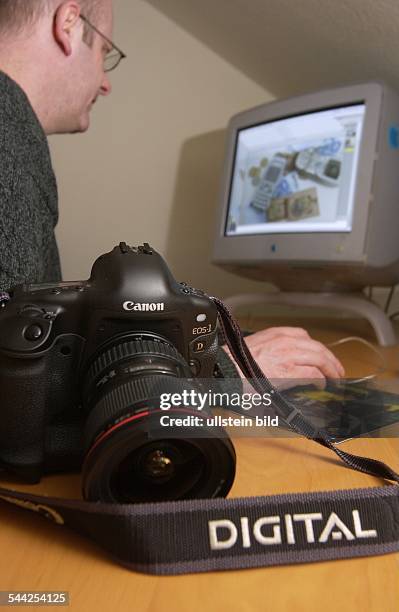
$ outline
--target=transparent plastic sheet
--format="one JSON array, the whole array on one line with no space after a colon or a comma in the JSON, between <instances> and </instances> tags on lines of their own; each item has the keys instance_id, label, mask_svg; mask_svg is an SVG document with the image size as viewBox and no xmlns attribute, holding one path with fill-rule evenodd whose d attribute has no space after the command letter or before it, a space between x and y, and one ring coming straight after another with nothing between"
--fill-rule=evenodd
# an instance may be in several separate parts
<instances>
[{"instance_id":1,"label":"transparent plastic sheet","mask_svg":"<svg viewBox=\"0 0 399 612\"><path fill-rule=\"evenodd\" d=\"M147 407L156 416L156 421L166 437L183 436L190 430L190 435L205 437L212 434L212 430L219 435L232 435L236 437L270 437L285 438L294 435L291 429L277 413L274 407L274 392L259 393L254 389L257 385L252 379L246 381L241 388L234 379L179 379L180 391L175 389L153 396ZM314 437L318 437L318 432L323 431L336 442L358 437L399 437L399 380L373 380L360 383L351 379L342 379L321 384L321 380L297 379L278 379L270 382L289 402L296 406L314 429ZM219 428L227 428L223 433Z\"/></svg>"}]
</instances>

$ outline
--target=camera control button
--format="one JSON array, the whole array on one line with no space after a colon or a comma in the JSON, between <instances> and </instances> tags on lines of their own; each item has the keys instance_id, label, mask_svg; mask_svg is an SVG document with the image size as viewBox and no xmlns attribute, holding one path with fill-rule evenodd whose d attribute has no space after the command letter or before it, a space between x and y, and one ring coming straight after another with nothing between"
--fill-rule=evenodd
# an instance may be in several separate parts
<instances>
[{"instance_id":1,"label":"camera control button","mask_svg":"<svg viewBox=\"0 0 399 612\"><path fill-rule=\"evenodd\" d=\"M43 332L43 330L41 326L36 324L32 324L25 329L24 334L25 339L29 341L35 341L39 340L42 336Z\"/></svg>"},{"instance_id":2,"label":"camera control button","mask_svg":"<svg viewBox=\"0 0 399 612\"><path fill-rule=\"evenodd\" d=\"M197 377L201 369L201 366L199 361L195 359L191 360L190 360L189 364L193 375Z\"/></svg>"}]
</instances>

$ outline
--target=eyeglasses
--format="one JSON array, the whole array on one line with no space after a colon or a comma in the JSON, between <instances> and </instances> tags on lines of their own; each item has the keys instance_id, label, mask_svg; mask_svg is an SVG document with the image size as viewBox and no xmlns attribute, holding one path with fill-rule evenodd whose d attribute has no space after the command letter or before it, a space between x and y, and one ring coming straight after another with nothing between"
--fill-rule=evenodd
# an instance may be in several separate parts
<instances>
[{"instance_id":1,"label":"eyeglasses","mask_svg":"<svg viewBox=\"0 0 399 612\"><path fill-rule=\"evenodd\" d=\"M113 70L118 66L122 59L127 57L125 53L119 48L107 37L100 31L82 14L80 14L81 19L95 32L104 40L110 45L110 49L104 59L104 72L109 72Z\"/></svg>"}]
</instances>

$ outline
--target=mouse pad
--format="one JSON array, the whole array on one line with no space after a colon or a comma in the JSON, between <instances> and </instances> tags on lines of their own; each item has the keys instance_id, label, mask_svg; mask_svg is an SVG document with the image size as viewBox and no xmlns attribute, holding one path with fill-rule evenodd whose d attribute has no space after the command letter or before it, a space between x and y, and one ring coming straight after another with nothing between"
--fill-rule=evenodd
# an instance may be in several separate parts
<instances>
[{"instance_id":1,"label":"mouse pad","mask_svg":"<svg viewBox=\"0 0 399 612\"><path fill-rule=\"evenodd\" d=\"M321 390L312 385L295 387L284 391L283 395L298 407L306 419L311 422L314 427L326 431L335 441L341 441L360 436L364 436L372 434L377 435L378 430L393 424L399 422L399 394L390 392L377 387L375 381L358 383L347 380L343 382L328 382L325 389ZM395 435L388 432L383 436Z\"/></svg>"}]
</instances>

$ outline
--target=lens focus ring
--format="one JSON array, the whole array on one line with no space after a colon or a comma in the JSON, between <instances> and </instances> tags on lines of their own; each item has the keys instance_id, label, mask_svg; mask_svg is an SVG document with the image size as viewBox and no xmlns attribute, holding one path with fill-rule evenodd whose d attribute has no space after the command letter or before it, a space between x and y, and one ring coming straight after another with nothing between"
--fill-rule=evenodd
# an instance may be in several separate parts
<instances>
[{"instance_id":1,"label":"lens focus ring","mask_svg":"<svg viewBox=\"0 0 399 612\"><path fill-rule=\"evenodd\" d=\"M153 355L162 356L166 358L173 359L185 366L186 362L177 350L170 344L163 340L149 339L141 336L131 340L115 345L101 353L89 368L87 375L88 380L95 380L108 368L123 360L132 358L138 355Z\"/></svg>"},{"instance_id":2,"label":"lens focus ring","mask_svg":"<svg viewBox=\"0 0 399 612\"><path fill-rule=\"evenodd\" d=\"M132 379L114 388L102 397L95 407L90 413L86 424L84 444L86 452L94 441L97 436L121 418L125 417L129 414L129 410L136 408L144 403L148 404L148 408L153 409L159 408L159 399L162 393L182 393L188 386L184 384L184 380L175 378L168 376L151 376L153 377L138 378Z\"/></svg>"},{"instance_id":3,"label":"lens focus ring","mask_svg":"<svg viewBox=\"0 0 399 612\"><path fill-rule=\"evenodd\" d=\"M139 378L155 375L159 376L169 375L173 377L191 377L191 371L183 357L176 348L165 340L157 336L140 334L136 336L120 339L119 342L103 349L93 360L86 374L82 395L83 401L87 411L90 411L100 398L116 385L123 384L126 378Z\"/></svg>"}]
</instances>

